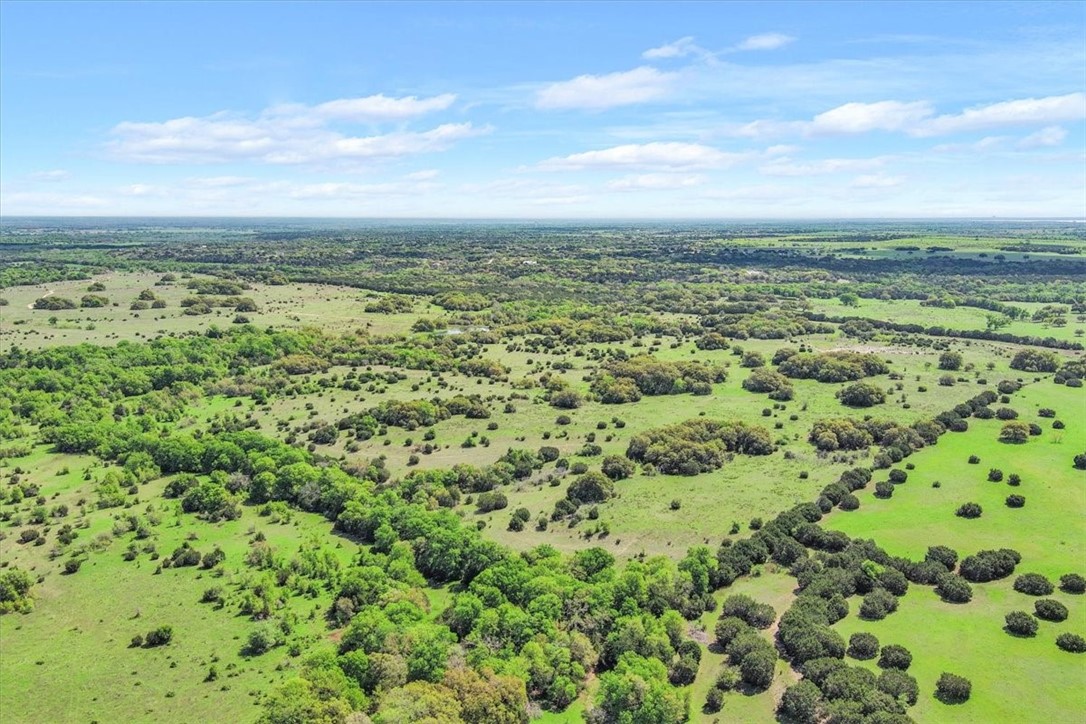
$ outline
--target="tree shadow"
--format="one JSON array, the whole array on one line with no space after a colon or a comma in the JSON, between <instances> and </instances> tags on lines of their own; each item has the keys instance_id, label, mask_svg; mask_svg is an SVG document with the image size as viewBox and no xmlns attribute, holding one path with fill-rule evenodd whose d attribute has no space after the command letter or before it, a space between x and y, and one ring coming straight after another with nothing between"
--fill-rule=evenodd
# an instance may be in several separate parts
<instances>
[{"instance_id":1,"label":"tree shadow","mask_svg":"<svg viewBox=\"0 0 1086 724\"><path fill-rule=\"evenodd\" d=\"M933 695L934 698L946 705L954 706L963 704L967 702L969 697L957 697L948 695L942 692L936 691Z\"/></svg>"},{"instance_id":2,"label":"tree shadow","mask_svg":"<svg viewBox=\"0 0 1086 724\"><path fill-rule=\"evenodd\" d=\"M1008 626L1004 626L1003 631L1009 635L1015 638L1022 639L1031 639L1036 638L1037 634L1036 632L1030 633L1022 633L1011 630Z\"/></svg>"}]
</instances>

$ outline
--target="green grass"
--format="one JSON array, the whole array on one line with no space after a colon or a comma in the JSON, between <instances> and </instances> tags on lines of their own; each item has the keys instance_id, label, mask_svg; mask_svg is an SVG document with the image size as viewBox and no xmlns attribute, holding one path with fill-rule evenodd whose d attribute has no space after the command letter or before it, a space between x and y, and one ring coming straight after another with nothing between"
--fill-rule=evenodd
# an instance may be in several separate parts
<instances>
[{"instance_id":1,"label":"green grass","mask_svg":"<svg viewBox=\"0 0 1086 724\"><path fill-rule=\"evenodd\" d=\"M641 431L698 417L747 420L768 427L786 446L768 458L737 457L718 471L690 477L639 474L617 485L618 497L600 507L602 521L610 526L610 536L597 540L622 558L642 553L681 556L690 545L719 543L736 521L744 528L752 517L770 518L785 507L812 499L824 485L834 480L850 464L819 457L805 439L812 423L822 417L874 415L908 421L926 419L982 390L973 377L988 377L989 384L1008 375L1006 358L994 356L1002 348L982 342L967 348L967 359L995 359L997 370L960 373L965 381L950 387L938 387L937 353L866 345L860 349L878 351L904 379L896 383L885 375L871 380L891 391L886 404L864 410L844 408L833 396L842 385L795 380L796 399L777 411L767 396L748 392L740 386L750 371L739 367L731 351L701 352L688 343L673 349L667 341L657 353L661 359L692 359L730 365L728 381L715 386L712 395L647 397L635 404L607 405L591 402L574 411L561 411L546 405L541 389L517 390L508 383L480 381L453 373L442 374L443 385L424 372L407 371L407 380L380 387L378 392L335 389L275 400L263 407L213 397L193 409L193 419L207 419L219 413L253 415L266 434L277 434L276 421L288 420L293 428L313 420L328 423L386 400L448 398L462 393L504 397L525 392L531 399L514 401L516 413L503 413L501 401L491 402L492 416L489 420L449 419L434 425L436 452L420 454L424 431L390 428L388 435L362 442L357 453L346 453L346 439L318 451L359 461L383 455L394 476L409 473L408 456L419 454L419 469L448 468L456 464L491 465L509 448L557 447L564 456L573 456L593 433L604 454L624 454L631 437ZM466 516L487 522L486 535L520 550L546 542L568 552L587 544L580 528L570 529L559 523L540 533L533 524L518 534L506 531L510 509L478 516L471 504L461 506ZM572 387L588 391L584 379L592 364L571 354L548 356L521 352L507 353L495 344L482 354L512 367L511 379L517 379L547 361L571 361L575 368L563 374ZM546 478L555 468L548 465L540 476L507 489L511 509L526 506L533 516L548 515L565 491L565 482L552 488ZM814 343L818 349L854 348L852 341L827 335ZM752 340L742 345L770 356L782 343ZM490 444L465 449L461 444L473 433ZM568 427L554 424L561 413L573 419ZM601 458L569 458L596 467ZM335 368L324 374L344 376L348 368ZM669 509L673 499L681 500L681 510ZM612 418L624 420L625 428L615 428ZM387 371L386 367L372 366L375 372Z\"/></svg>"},{"instance_id":2,"label":"green grass","mask_svg":"<svg viewBox=\"0 0 1086 724\"><path fill-rule=\"evenodd\" d=\"M718 471L690 477L639 474L616 485L617 497L598 508L609 535L586 535L595 521L537 531L533 522L565 495L568 477L549 484L554 465L506 490L510 508L480 516L466 501L456 509L470 522L483 521L485 535L520 551L546 542L566 552L600 544L623 560L642 553L680 558L691 545L718 545L736 521L745 537L751 517L770 518L794 503L811 500L845 468L870 461L860 453L838 461L817 455L805 439L812 423L822 417L887 417L903 422L927 419L1005 378L1035 379L1007 368L1013 345L946 339L970 364L950 387L939 386L938 351L929 348L867 344L830 333L801 339L818 350L849 348L875 352L889 360L900 381L884 376L871 380L889 391L887 403L865 411L843 408L833 395L842 386L795 380L796 400L777 410L768 398L740 388L746 375L732 350L705 352L666 336L654 348L631 343L559 349L550 354L507 351L505 345L486 345L482 355L510 366L510 382L481 382L453 373L406 372L407 380L356 392L330 388L257 406L249 399L208 398L191 408L179 426L200 426L219 415L252 415L264 434L280 437L310 421L329 423L382 402L478 393L490 399L490 420L449 419L434 426L439 450L420 457L419 469L491 464L509 448L556 447L572 461L598 468L601 458L575 456L590 434L607 454L622 454L637 432L698 417L742 420L769 427L783 448L767 458L738 456ZM68 503L73 513L61 522L87 521L73 548L101 539L77 575L60 575L65 555L51 559L55 531L43 547L17 544L19 526L1 524L0 561L41 575L34 613L0 617L0 677L4 721L248 721L258 716L257 694L290 674L295 662L284 646L252 659L239 653L254 621L198 602L202 589L240 579L251 531L262 530L277 550L289 555L310 538L332 547L346 564L356 546L331 534L329 522L297 511L289 524L272 523L247 507L241 520L211 525L177 511L177 502L162 499L163 479L141 487L137 512L150 504L163 519L155 529L157 549L166 555L189 537L202 552L219 544L228 555L222 580L194 568L162 570L144 553L133 563L120 558L133 534L112 535L117 509L79 511L80 499L95 500L83 471L99 476L103 465L88 457L51 454L40 446L28 457L6 462L5 474L17 464L40 486L49 506ZM1071 469L1071 457L1086 450L1085 394L1044 379L1010 398L1024 421L1041 423L1044 433L1017 447L997 442L1000 421L971 420L968 433L943 435L938 444L909 457L909 480L886 502L862 490L858 512L834 512L824 524L855 537L872 538L892 554L921 558L929 545L950 545L963 556L984 548L1011 547L1023 553L1018 572L1040 572L1052 578L1082 569L1086 560L1085 473ZM1058 631L1086 632L1086 598L1056 594L1072 611L1065 624L1043 623L1036 639L1015 639L1002 631L1003 616L1012 609L1032 610L1032 599L1011 590L1012 579L976 586L974 600L963 607L942 603L928 587L913 586L896 613L881 622L863 622L855 612L836 626L844 636L861 629L911 649L922 700L910 713L917 721L982 722L1054 721L1081 710L1086 658L1063 653L1052 643ZM152 287L158 274L111 274L100 277L118 307L62 312L31 311L25 307L47 290L79 300L89 281L5 289L11 306L0 308L0 350L89 342L106 344L230 325L232 309L194 318L182 314L183 285ZM730 365L729 378L708 396L647 397L633 405L589 404L568 413L548 406L540 389L517 389L512 383L567 360L574 368L558 374L583 392L594 363L576 352L607 348ZM314 325L335 333L363 328L374 334L403 334L419 316L445 314L421 299L410 314L365 314L366 291L316 285L258 286L248 293L262 310L250 316L256 324L292 327ZM752 696L730 693L720 714L704 715L700 710L724 657L710 646L690 691L693 721L771 721L779 695L797 676L781 661L771 690ZM969 308L935 309L910 301L861 300L859 308L846 308L835 300L812 300L816 311L983 330L987 311ZM405 475L426 431L394 429L347 454L345 439L316 452L358 461L384 455L393 476ZM741 579L716 598L745 592L783 612L791 602L796 580L767 566L759 576ZM321 614L332 601L329 593L286 603L299 620L292 639L309 648L330 639ZM941 671L963 674L974 682L973 700L950 708L930 696ZM175 627L175 643L160 649L128 649L130 637L164 623ZM592 679L585 694L564 713L542 712L539 722L579 722L595 691ZM1079 322L1060 329L1016 321L1005 332L1073 339ZM165 310L128 311L128 303L146 287L169 302ZM522 533L505 530L512 510L524 506L533 518ZM991 467L1023 476L1021 488L985 480ZM959 519L953 512L963 502L980 502L985 512L978 520ZM770 356L784 341L744 340L738 346ZM1035 413L1039 407L1053 407L1067 427L1060 432ZM447 587L428 590L434 617L450 599ZM1002 501L1012 492L1026 496L1026 508L1009 510ZM691 624L711 636L716 611ZM502 413L503 399L525 393L512 414ZM202 681L217 656L218 682ZM490 445L460 446L474 432ZM573 418L568 427L554 424L559 413ZM348 372L337 367L311 380ZM16 506L24 519L33 501ZM972 453L982 457L979 466L966 463Z\"/></svg>"},{"instance_id":3,"label":"green grass","mask_svg":"<svg viewBox=\"0 0 1086 724\"><path fill-rule=\"evenodd\" d=\"M209 315L188 316L180 305L181 300L192 295L182 278L170 285L154 286L161 274L124 272L99 275L89 280L52 282L48 284L9 287L2 292L11 304L0 308L0 353L15 345L28 349L83 343L112 344L120 340L149 340L161 335L178 334L194 330L202 331L212 325L229 328L236 314L232 308L217 308ZM363 308L379 295L346 287L309 284L270 285L254 283L252 288L241 293L257 302L260 311L246 314L255 325L292 328L315 326L338 334L362 328L374 335L406 333L416 318L442 311L418 300L414 312L395 314L366 313ZM35 300L51 292L56 296L69 298L78 303L93 281L101 281L106 287L104 292L94 292L111 300L109 307L53 311L27 309ZM131 311L128 307L143 289L149 289L168 303L166 308Z\"/></svg>"},{"instance_id":4,"label":"green grass","mask_svg":"<svg viewBox=\"0 0 1086 724\"><path fill-rule=\"evenodd\" d=\"M257 624L231 609L220 610L198 602L204 589L218 584L225 588L247 574L244 562L251 530L263 531L274 550L288 556L310 538L337 552L342 563L347 563L356 545L331 535L329 523L316 515L295 512L291 524L273 524L248 507L239 520L212 525L177 511L177 502L162 500L163 480L143 486L139 495L163 516L151 539L165 556L187 539L203 553L219 545L227 554L222 578L196 568L166 569L156 574L157 563L146 553L127 563L121 555L134 534L112 535L114 517L121 509L87 510L88 529L79 528L73 549L99 537L102 548L90 553L78 573L64 576L60 571L66 556L50 559L54 531L44 547L16 543L17 529L5 524L0 559L39 576L33 613L0 617L3 654L0 658L0 688L4 689L4 721L252 721L259 715L256 693L289 676L294 663L285 645L252 659L240 654L248 634ZM78 498L94 499L81 471L93 462L85 457L46 454L41 450L18 461L52 504L69 503L73 512L61 522L78 522ZM291 639L312 648L329 638L323 614L331 602L330 592L317 599L290 599L286 607L299 618ZM132 637L164 624L174 627L174 641L157 649L128 648ZM213 661L221 675L216 682L203 681ZM62 466L72 469L67 475L54 475ZM145 502L132 507L142 513Z\"/></svg>"},{"instance_id":5,"label":"green grass","mask_svg":"<svg viewBox=\"0 0 1086 724\"><path fill-rule=\"evenodd\" d=\"M1062 573L1082 572L1086 555L1086 522L1082 508L1086 473L1072 469L1070 458L1086 449L1086 420L1083 415L1083 393L1045 381L1028 386L1010 399L1024 420L1041 422L1044 433L1017 447L995 441L1002 422L971 420L969 432L943 436L937 446L920 451L908 459L917 466L889 500L876 500L869 490L859 493L862 508L852 513L834 512L825 524L860 538L873 538L891 554L922 558L928 545L952 546L963 557L982 549L1008 547L1019 551L1023 558L1014 575L1001 581L974 585L974 599L964 606L941 602L931 588L913 585L896 613L879 622L861 621L855 612L836 626L844 636L863 630L877 635L882 643L899 643L914 653L912 672L921 686L921 701L910 713L918 721L959 722L1022 722L1066 720L1082 706L1081 690L1086 678L1086 658L1060 651L1053 642L1059 632L1086 633L1086 597L1055 593L1071 612L1066 623L1041 622L1040 633L1033 639L1015 638L1002 631L1004 615L1013 610L1033 611L1034 598L1012 590L1014 576L1027 572L1043 573L1055 582ZM965 705L947 706L932 697L936 679L944 671L960 674L973 681L973 697ZM987 481L988 470L993 467L1022 475L1021 487ZM966 520L953 515L958 505L969 500L980 503L985 511L980 519ZM1051 430L1051 420L1036 417L1037 407L1052 407L1067 424L1065 431ZM1002 501L1012 491L1027 497L1023 509L1008 509ZM971 453L981 456L980 465L967 464Z\"/></svg>"},{"instance_id":6,"label":"green grass","mask_svg":"<svg viewBox=\"0 0 1086 724\"><path fill-rule=\"evenodd\" d=\"M1032 612L1034 598L1012 591L1010 580L974 586L974 599L965 605L942 603L930 587L912 586L897 612L878 622L864 621L854 612L835 626L846 639L854 632L865 631L877 636L881 644L903 644L914 656L909 673L919 681L920 693L919 703L908 712L917 722L994 722L1020 724L1042 721L1073 721L1082 708L1082 689L1086 676L1086 662L1081 655L1064 653L1053 643L1057 634L1064 631L1083 633L1086 604L1082 596L1054 595L1071 609L1071 617L1064 623L1041 622L1038 636L1027 639L1012 636L1003 631L1004 615L1013 610ZM973 686L970 701L959 705L946 705L934 698L935 682L944 671L970 678ZM862 662L877 671L875 662ZM861 663L848 658L852 665Z\"/></svg>"},{"instance_id":7,"label":"green grass","mask_svg":"<svg viewBox=\"0 0 1086 724\"><path fill-rule=\"evenodd\" d=\"M751 694L734 691L726 694L722 710L714 715L702 712L706 698L727 658L714 642L714 627L721 614L718 606L716 611L704 613L697 625L706 632L701 638L709 644L705 648L696 680L690 688L692 721L746 722L751 721L772 721L779 698L785 689L798 680L798 676L783 660L778 660L774 683L764 692ZM784 572L777 570L772 563L755 569L756 574L736 581L733 585L713 595L719 603L734 594L745 594L760 602L771 604L779 616L792 604L796 580ZM772 643L775 626L759 633Z\"/></svg>"},{"instance_id":8,"label":"green grass","mask_svg":"<svg viewBox=\"0 0 1086 724\"><path fill-rule=\"evenodd\" d=\"M946 433L935 446L920 451L907 460L916 466L905 485L896 486L892 499L880 500L873 496L873 485L858 494L862 508L851 513L835 512L826 523L855 537L873 538L891 553L921 559L928 545L945 544L965 555L984 548L1011 547L1023 554L1021 568L1055 576L1082 568L1086 555L1086 523L1082 508L1086 472L1072 469L1072 457L1086 450L1086 420L1082 414L1084 391L1055 385L1047 380L1027 386L1011 398L1009 406L1019 411L1021 420L1040 423L1044 433L1019 446L997 442L1002 421L971 419L967 433ZM1016 488L986 480L990 467L1021 475L1022 484ZM959 504L976 501L985 511L980 519L968 520L953 515ZM1036 417L1037 408L1051 407L1066 425L1065 430L1053 430L1049 419ZM1026 496L1026 507L1019 509L1006 508L1004 500L1011 492ZM969 465L968 457L973 454L980 456L980 464ZM938 480L940 488L931 487Z\"/></svg>"},{"instance_id":9,"label":"green grass","mask_svg":"<svg viewBox=\"0 0 1086 724\"><path fill-rule=\"evenodd\" d=\"M812 311L835 316L854 316L891 321L903 324L919 324L927 327L940 326L958 330L987 330L987 318L994 312L974 307L958 306L950 309L922 306L918 300L894 300L860 299L856 307L845 306L838 299L810 299ZM1078 315L1069 313L1067 325L1060 327L1027 320L1015 320L996 332L1024 336L1050 337L1067 341L1083 341L1082 331L1086 329L1086 322L1078 321ZM1025 308L1032 312L1045 305L1037 303L1013 302L1013 306Z\"/></svg>"}]
</instances>

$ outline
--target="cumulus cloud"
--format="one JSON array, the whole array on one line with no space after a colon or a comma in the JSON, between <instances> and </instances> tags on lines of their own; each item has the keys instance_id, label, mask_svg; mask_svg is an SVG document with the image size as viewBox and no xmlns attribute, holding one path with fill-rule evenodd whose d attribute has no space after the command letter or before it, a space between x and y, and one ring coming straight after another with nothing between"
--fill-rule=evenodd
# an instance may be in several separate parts
<instances>
[{"instance_id":1,"label":"cumulus cloud","mask_svg":"<svg viewBox=\"0 0 1086 724\"><path fill-rule=\"evenodd\" d=\"M596 168L638 168L671 170L721 168L732 165L748 157L748 154L727 153L703 144L675 142L654 142L643 144L626 144L605 149L585 152L547 159L538 164L538 169L550 171L578 170Z\"/></svg>"},{"instance_id":2,"label":"cumulus cloud","mask_svg":"<svg viewBox=\"0 0 1086 724\"><path fill-rule=\"evenodd\" d=\"M883 101L874 103L847 103L815 116L808 126L808 132L814 134L844 134L861 133L878 130L883 131L899 131L912 128L932 114L932 106L926 102L903 103L896 101Z\"/></svg>"},{"instance_id":3,"label":"cumulus cloud","mask_svg":"<svg viewBox=\"0 0 1086 724\"><path fill-rule=\"evenodd\" d=\"M538 91L536 97L536 107L543 109L574 109L601 110L613 107L643 103L659 99L670 91L677 74L662 72L647 65L632 70L600 75L582 75L567 81L551 83Z\"/></svg>"},{"instance_id":4,"label":"cumulus cloud","mask_svg":"<svg viewBox=\"0 0 1086 724\"><path fill-rule=\"evenodd\" d=\"M376 122L400 121L449 108L458 97L454 94L443 94L429 98L420 99L414 96L399 98L392 98L379 94L367 97L333 100L312 107L311 112L320 118L353 121Z\"/></svg>"},{"instance_id":5,"label":"cumulus cloud","mask_svg":"<svg viewBox=\"0 0 1086 724\"><path fill-rule=\"evenodd\" d=\"M188 117L149 123L123 122L113 129L114 140L106 146L110 154L120 160L153 163L219 163L243 161L271 164L301 164L384 159L446 150L457 141L489 132L489 127L478 128L469 122L443 124L426 131L401 131L365 136L350 136L322 126L299 125L281 121L274 115L253 120L228 114L216 114L208 117Z\"/></svg>"},{"instance_id":6,"label":"cumulus cloud","mask_svg":"<svg viewBox=\"0 0 1086 724\"><path fill-rule=\"evenodd\" d=\"M1064 95L1006 101L968 109L958 114L943 115L925 121L912 130L913 135L928 136L987 129L993 127L1039 123L1054 123L1086 119L1086 93L1079 92Z\"/></svg>"},{"instance_id":7,"label":"cumulus cloud","mask_svg":"<svg viewBox=\"0 0 1086 724\"><path fill-rule=\"evenodd\" d=\"M795 41L794 37L779 33L767 33L748 37L736 46L736 50L751 51L761 51L778 49Z\"/></svg>"},{"instance_id":8,"label":"cumulus cloud","mask_svg":"<svg viewBox=\"0 0 1086 724\"><path fill-rule=\"evenodd\" d=\"M452 93L425 98L410 96L398 98L381 95L337 99L316 105L282 104L268 108L255 117L224 112L201 117L182 117L159 122L121 122L112 129L113 140L107 144L107 151L118 160L152 163L211 163L244 161L272 164L297 164L371 160L445 150L458 140L489 132L489 127L478 128L469 123L446 123L424 131L414 131L401 128L393 132L352 135L342 130L345 125L364 123L373 124L404 121L449 108L457 98Z\"/></svg>"},{"instance_id":9,"label":"cumulus cloud","mask_svg":"<svg viewBox=\"0 0 1086 724\"><path fill-rule=\"evenodd\" d=\"M1065 95L1007 101L971 108L957 114L936 115L934 107L927 101L906 102L891 100L868 103L860 102L846 103L819 114L808 121L786 121L758 120L733 129L735 135L750 137L766 137L793 134L806 136L859 134L876 131L904 133L914 137L926 137L981 130L998 127L1039 123L1053 123L1086 119L1086 93L1074 93Z\"/></svg>"}]
</instances>

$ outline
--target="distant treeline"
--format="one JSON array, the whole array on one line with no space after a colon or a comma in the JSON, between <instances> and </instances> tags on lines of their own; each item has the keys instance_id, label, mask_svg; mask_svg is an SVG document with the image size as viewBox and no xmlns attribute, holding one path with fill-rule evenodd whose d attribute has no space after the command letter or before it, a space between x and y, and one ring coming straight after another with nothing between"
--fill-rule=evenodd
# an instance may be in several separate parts
<instances>
[{"instance_id":1,"label":"distant treeline","mask_svg":"<svg viewBox=\"0 0 1086 724\"><path fill-rule=\"evenodd\" d=\"M850 322L864 322L876 329L941 337L950 337L1010 343L1068 350L1084 350L1082 343L1055 339L1051 337L1024 336L1001 332L985 330L960 330L950 329L939 325L927 327L918 324L898 323L857 316L839 316L813 312L803 312L803 316L813 321L843 324Z\"/></svg>"}]
</instances>

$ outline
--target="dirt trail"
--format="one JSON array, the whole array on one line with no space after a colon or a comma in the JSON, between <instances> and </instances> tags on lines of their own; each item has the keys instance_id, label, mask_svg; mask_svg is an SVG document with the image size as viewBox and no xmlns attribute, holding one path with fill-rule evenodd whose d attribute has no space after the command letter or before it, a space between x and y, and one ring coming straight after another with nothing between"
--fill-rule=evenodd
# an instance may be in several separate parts
<instances>
[{"instance_id":1,"label":"dirt trail","mask_svg":"<svg viewBox=\"0 0 1086 724\"><path fill-rule=\"evenodd\" d=\"M45 298L55 294L55 290L49 290L40 298ZM34 309L34 302L32 302L27 305L27 309Z\"/></svg>"}]
</instances>

